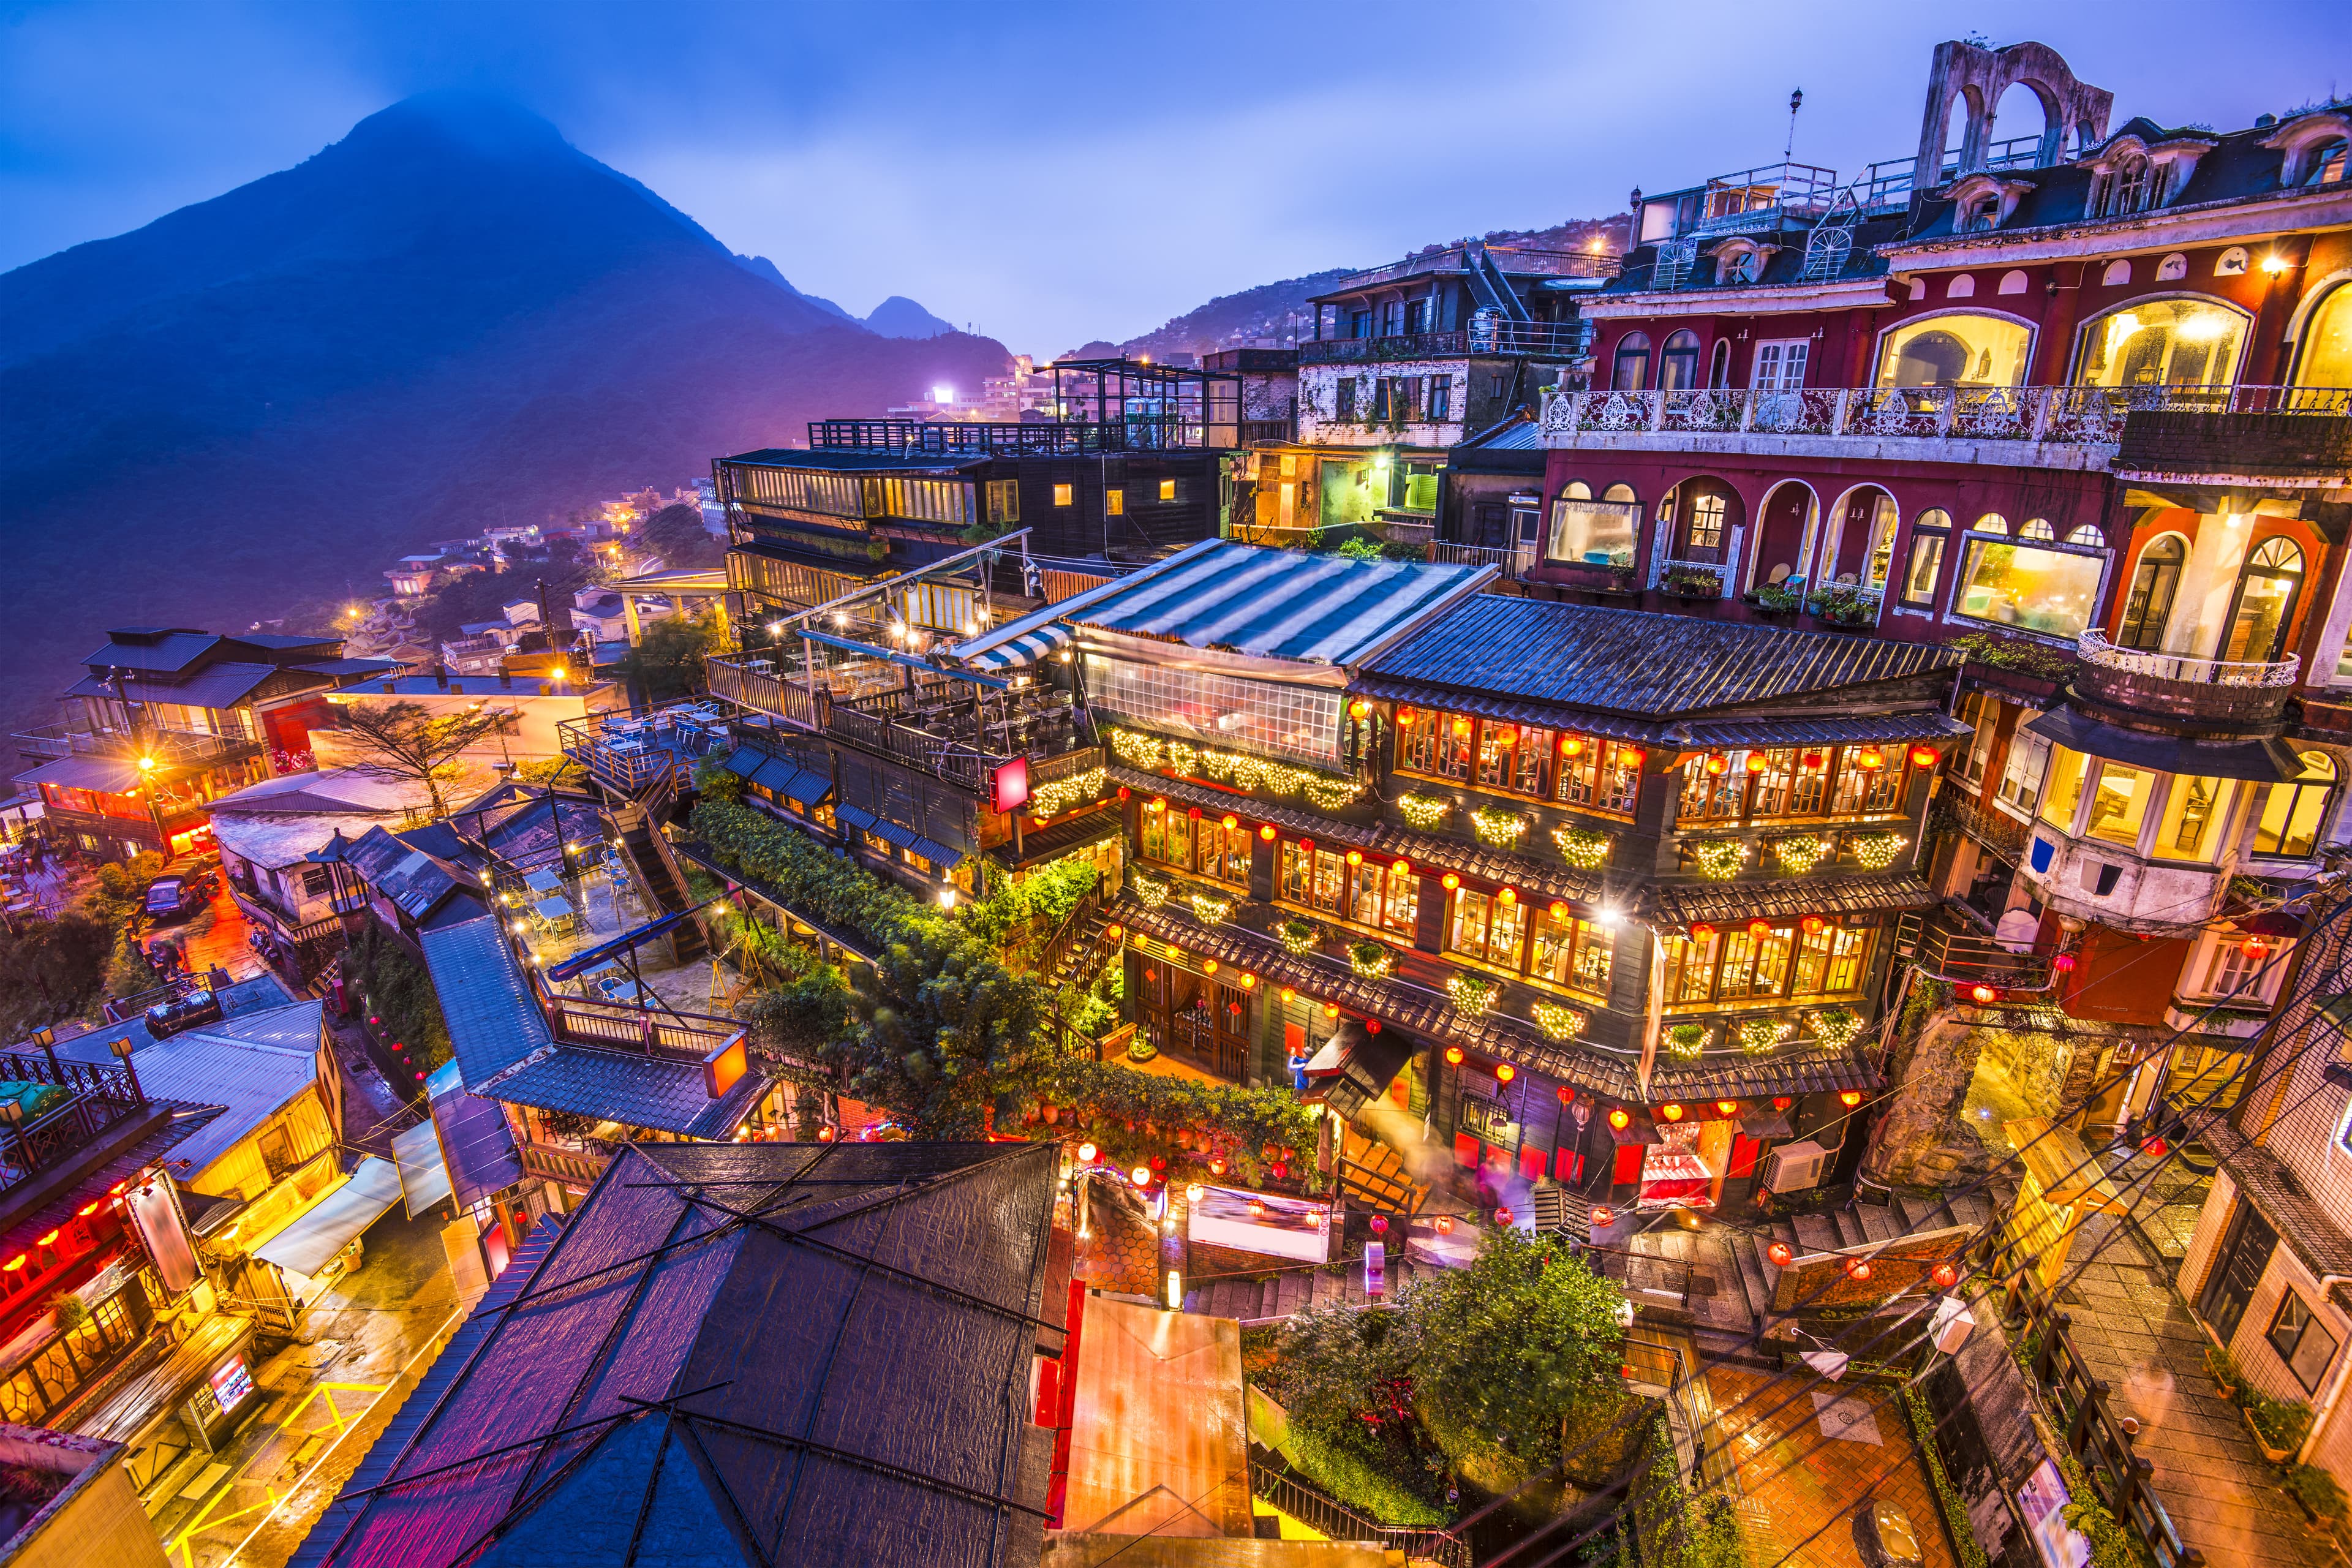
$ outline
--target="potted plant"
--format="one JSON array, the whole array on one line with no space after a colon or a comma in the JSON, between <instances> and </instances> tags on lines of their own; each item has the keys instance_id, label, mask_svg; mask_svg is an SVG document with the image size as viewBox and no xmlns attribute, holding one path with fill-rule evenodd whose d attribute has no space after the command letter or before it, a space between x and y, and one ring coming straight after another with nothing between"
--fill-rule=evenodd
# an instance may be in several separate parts
<instances>
[{"instance_id":1,"label":"potted plant","mask_svg":"<svg viewBox=\"0 0 2352 1568\"><path fill-rule=\"evenodd\" d=\"M1664 1041L1671 1054L1679 1058L1696 1058L1703 1051L1712 1034L1711 1028L1704 1025L1687 1023L1670 1026L1664 1031Z\"/></svg>"},{"instance_id":2,"label":"potted plant","mask_svg":"<svg viewBox=\"0 0 2352 1568\"><path fill-rule=\"evenodd\" d=\"M2276 1401L2248 1388L2241 1405L2242 1418L2268 1463L2285 1466L2308 1435L2312 1420L2311 1407L2298 1401Z\"/></svg>"},{"instance_id":3,"label":"potted plant","mask_svg":"<svg viewBox=\"0 0 2352 1568\"><path fill-rule=\"evenodd\" d=\"M1758 611L1765 616L1790 617L1803 605L1802 591L1774 584L1759 587L1751 597Z\"/></svg>"},{"instance_id":4,"label":"potted plant","mask_svg":"<svg viewBox=\"0 0 2352 1568\"><path fill-rule=\"evenodd\" d=\"M2348 1509L2344 1493L2328 1473L2316 1466L2298 1463L2288 1469L2283 1488L2303 1510L2308 1522L2315 1528L2332 1528L2344 1520Z\"/></svg>"},{"instance_id":5,"label":"potted plant","mask_svg":"<svg viewBox=\"0 0 2352 1568\"><path fill-rule=\"evenodd\" d=\"M2235 1366L2233 1358L2226 1349L2216 1345L2208 1345L2203 1352L2204 1363L2209 1374L2213 1377L2224 1400L2234 1401L2243 1380Z\"/></svg>"},{"instance_id":6,"label":"potted plant","mask_svg":"<svg viewBox=\"0 0 2352 1568\"><path fill-rule=\"evenodd\" d=\"M1387 976L1394 967L1394 953L1388 946L1376 941L1360 940L1349 944L1348 952L1350 966L1357 974L1369 978Z\"/></svg>"},{"instance_id":7,"label":"potted plant","mask_svg":"<svg viewBox=\"0 0 2352 1568\"><path fill-rule=\"evenodd\" d=\"M1319 940L1319 929L1312 922L1302 919L1291 918L1280 921L1275 931L1287 952L1302 955L1315 949Z\"/></svg>"},{"instance_id":8,"label":"potted plant","mask_svg":"<svg viewBox=\"0 0 2352 1568\"><path fill-rule=\"evenodd\" d=\"M1875 623L1879 601L1874 596L1866 596L1850 585L1840 584L1830 588L1813 602L1812 610L1816 617L1833 628L1844 630L1867 630Z\"/></svg>"},{"instance_id":9,"label":"potted plant","mask_svg":"<svg viewBox=\"0 0 2352 1568\"><path fill-rule=\"evenodd\" d=\"M1720 573L1702 567L1677 565L1668 569L1662 585L1667 596L1689 600L1709 600L1721 598L1722 578Z\"/></svg>"}]
</instances>

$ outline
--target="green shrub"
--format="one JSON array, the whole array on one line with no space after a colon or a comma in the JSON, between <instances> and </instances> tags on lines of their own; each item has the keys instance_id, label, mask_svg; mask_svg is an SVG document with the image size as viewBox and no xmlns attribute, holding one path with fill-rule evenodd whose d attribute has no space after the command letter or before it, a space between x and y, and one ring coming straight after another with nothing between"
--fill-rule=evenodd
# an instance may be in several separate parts
<instances>
[{"instance_id":1,"label":"green shrub","mask_svg":"<svg viewBox=\"0 0 2352 1568\"><path fill-rule=\"evenodd\" d=\"M2295 1464L2288 1469L2284 1482L2284 1489L2323 1521L2341 1521L2347 1513L2347 1499L2342 1489L2326 1470L2309 1464Z\"/></svg>"},{"instance_id":2,"label":"green shrub","mask_svg":"<svg viewBox=\"0 0 2352 1568\"><path fill-rule=\"evenodd\" d=\"M2273 1399L2249 1388L2242 1394L2242 1402L2248 1419L2270 1448L2292 1451L2299 1448L2308 1436L2314 1416L2309 1405L2299 1401Z\"/></svg>"},{"instance_id":3,"label":"green shrub","mask_svg":"<svg viewBox=\"0 0 2352 1568\"><path fill-rule=\"evenodd\" d=\"M2203 1358L2206 1369L2219 1383L2233 1389L2244 1387L2244 1381L2234 1363L2234 1359L2227 1349L2217 1345L2208 1344L2204 1350Z\"/></svg>"},{"instance_id":4,"label":"green shrub","mask_svg":"<svg viewBox=\"0 0 2352 1568\"><path fill-rule=\"evenodd\" d=\"M451 1059L451 1046L440 1004L427 971L397 941L371 921L345 952L341 964L347 990L356 996L366 1016L383 1020L373 1027L379 1037L402 1044L416 1068L429 1072ZM415 1091L415 1081L395 1087L403 1094Z\"/></svg>"},{"instance_id":5,"label":"green shrub","mask_svg":"<svg viewBox=\"0 0 2352 1568\"><path fill-rule=\"evenodd\" d=\"M1331 1442L1313 1431L1293 1425L1283 1451L1301 1475L1339 1501L1381 1523L1406 1527L1441 1527L1452 1521L1450 1512L1415 1494L1361 1455Z\"/></svg>"}]
</instances>

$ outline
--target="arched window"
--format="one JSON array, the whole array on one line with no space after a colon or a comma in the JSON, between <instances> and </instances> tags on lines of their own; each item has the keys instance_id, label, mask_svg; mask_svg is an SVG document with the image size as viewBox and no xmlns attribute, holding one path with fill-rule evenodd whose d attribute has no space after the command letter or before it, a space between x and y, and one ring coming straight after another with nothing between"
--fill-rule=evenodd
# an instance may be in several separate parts
<instances>
[{"instance_id":1,"label":"arched window","mask_svg":"<svg viewBox=\"0 0 2352 1568\"><path fill-rule=\"evenodd\" d=\"M1696 333L1686 330L1678 330L1666 339L1662 352L1658 384L1661 390L1685 390L1696 387L1699 359L1699 341Z\"/></svg>"},{"instance_id":2,"label":"arched window","mask_svg":"<svg viewBox=\"0 0 2352 1568\"><path fill-rule=\"evenodd\" d=\"M1957 616L2054 637L2075 638L2089 624L2099 601L2108 557L2105 552L2058 544L2047 521L2033 519L2012 542L2009 522L1997 513L1981 515L1963 542L1948 613Z\"/></svg>"},{"instance_id":3,"label":"arched window","mask_svg":"<svg viewBox=\"0 0 2352 1568\"><path fill-rule=\"evenodd\" d=\"M2010 527L2006 519L1999 513L1984 513L1973 525L1973 531L2004 535L2010 533Z\"/></svg>"},{"instance_id":4,"label":"arched window","mask_svg":"<svg viewBox=\"0 0 2352 1568\"><path fill-rule=\"evenodd\" d=\"M2302 386L2352 387L2352 285L2339 284L2320 302L2303 330L2296 382Z\"/></svg>"},{"instance_id":5,"label":"arched window","mask_svg":"<svg viewBox=\"0 0 2352 1568\"><path fill-rule=\"evenodd\" d=\"M2306 858L2315 853L2329 816L2337 780L2336 763L2326 752L2315 750L2298 753L2304 769L2293 784L2273 784L2257 826L2253 850L2257 856L2284 858Z\"/></svg>"},{"instance_id":6,"label":"arched window","mask_svg":"<svg viewBox=\"0 0 2352 1568\"><path fill-rule=\"evenodd\" d=\"M1914 521L1910 554L1903 582L1902 601L1908 605L1931 606L1952 524L1950 514L1942 509L1930 509L1921 512Z\"/></svg>"},{"instance_id":7,"label":"arched window","mask_svg":"<svg viewBox=\"0 0 2352 1568\"><path fill-rule=\"evenodd\" d=\"M1636 504L1637 499L1636 494L1631 486L1622 483L1610 485L1603 493L1602 499L1607 501L1619 504Z\"/></svg>"},{"instance_id":8,"label":"arched window","mask_svg":"<svg viewBox=\"0 0 2352 1568\"><path fill-rule=\"evenodd\" d=\"M2033 518L2027 521L2018 531L2017 537L2024 540L2045 541L2055 541L2056 535L2053 527L2046 519Z\"/></svg>"},{"instance_id":9,"label":"arched window","mask_svg":"<svg viewBox=\"0 0 2352 1568\"><path fill-rule=\"evenodd\" d=\"M1560 494L1560 499L1574 500L1588 500L1591 499L1591 491L1590 486L1581 480L1570 480L1564 487Z\"/></svg>"},{"instance_id":10,"label":"arched window","mask_svg":"<svg viewBox=\"0 0 2352 1568\"><path fill-rule=\"evenodd\" d=\"M2152 652L2160 647L2188 552L2185 538L2169 532L2149 542L2141 552L2127 595L2116 639L2117 645Z\"/></svg>"},{"instance_id":11,"label":"arched window","mask_svg":"<svg viewBox=\"0 0 2352 1568\"><path fill-rule=\"evenodd\" d=\"M1973 386L2015 386L2022 384L2032 333L2024 325L1999 317L1948 313L1921 319L1889 331L1882 343L1877 384L1883 387Z\"/></svg>"},{"instance_id":12,"label":"arched window","mask_svg":"<svg viewBox=\"0 0 2352 1568\"><path fill-rule=\"evenodd\" d=\"M2090 548L2105 548L2106 542L2103 531L2095 524L2084 524L2071 531L2066 537L2066 543Z\"/></svg>"},{"instance_id":13,"label":"arched window","mask_svg":"<svg viewBox=\"0 0 2352 1568\"><path fill-rule=\"evenodd\" d=\"M1651 342L1644 333L1633 331L1620 340L1615 352L1612 388L1619 391L1640 391L1648 386Z\"/></svg>"},{"instance_id":14,"label":"arched window","mask_svg":"<svg viewBox=\"0 0 2352 1568\"><path fill-rule=\"evenodd\" d=\"M1725 560L1731 521L1730 497L1717 482L1694 479L1676 487L1661 510L1671 514L1675 525L1673 553L1678 560L1718 563Z\"/></svg>"},{"instance_id":15,"label":"arched window","mask_svg":"<svg viewBox=\"0 0 2352 1568\"><path fill-rule=\"evenodd\" d=\"M2287 538L2274 536L2255 548L2241 573L2221 658L2232 662L2270 662L2277 659L2288 630L2302 583L2303 559L2301 551Z\"/></svg>"},{"instance_id":16,"label":"arched window","mask_svg":"<svg viewBox=\"0 0 2352 1568\"><path fill-rule=\"evenodd\" d=\"M1709 386L1720 389L1729 385L1730 339L1718 337L1711 356Z\"/></svg>"},{"instance_id":17,"label":"arched window","mask_svg":"<svg viewBox=\"0 0 2352 1568\"><path fill-rule=\"evenodd\" d=\"M2347 177L2347 142L2338 137L2307 153L2306 172L2302 182L2305 187L2340 183Z\"/></svg>"},{"instance_id":18,"label":"arched window","mask_svg":"<svg viewBox=\"0 0 2352 1568\"><path fill-rule=\"evenodd\" d=\"M2245 313L2215 300L2168 299L2139 301L2095 318L2081 329L2078 339L2076 384L2084 386L2228 385L2234 382L2240 351L2249 320Z\"/></svg>"}]
</instances>

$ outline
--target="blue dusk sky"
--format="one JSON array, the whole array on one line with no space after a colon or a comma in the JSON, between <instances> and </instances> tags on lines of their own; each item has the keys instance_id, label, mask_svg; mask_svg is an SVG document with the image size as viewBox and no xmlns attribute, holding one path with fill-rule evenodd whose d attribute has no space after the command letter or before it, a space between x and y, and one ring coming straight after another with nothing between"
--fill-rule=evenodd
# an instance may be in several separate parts
<instances>
[{"instance_id":1,"label":"blue dusk sky","mask_svg":"<svg viewBox=\"0 0 2352 1568\"><path fill-rule=\"evenodd\" d=\"M894 292L1023 350L1049 355L1094 337L1126 339L1215 295L1327 267L1373 265L1434 240L1622 211L1629 186L1663 190L1780 157L1790 88L1804 89L1795 156L1845 172L1916 150L1929 52L1938 39L1979 31L1998 45L2036 37L2116 98L2115 114L2226 128L2352 88L2341 0L1926 6L1685 1L1672 5L1193 4L1181 5L659 4L449 0L434 3L0 3L0 270L128 228L306 158L366 115L414 91L457 86L501 93L551 119L576 146L649 185L740 252L768 255L796 285L862 314ZM1998 133L2038 130L2040 113L2022 94Z\"/></svg>"}]
</instances>

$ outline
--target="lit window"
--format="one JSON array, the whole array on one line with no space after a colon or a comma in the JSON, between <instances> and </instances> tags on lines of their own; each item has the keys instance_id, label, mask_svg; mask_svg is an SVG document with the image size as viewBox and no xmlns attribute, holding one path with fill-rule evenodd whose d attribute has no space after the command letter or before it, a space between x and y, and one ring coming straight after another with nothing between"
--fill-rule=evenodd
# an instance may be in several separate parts
<instances>
[{"instance_id":1,"label":"lit window","mask_svg":"<svg viewBox=\"0 0 2352 1568\"><path fill-rule=\"evenodd\" d=\"M1612 386L1617 391L1641 391L1648 381L1651 342L1644 333L1634 331L1620 340L1615 351Z\"/></svg>"},{"instance_id":2,"label":"lit window","mask_svg":"<svg viewBox=\"0 0 2352 1568\"><path fill-rule=\"evenodd\" d=\"M2150 542L2142 551L2129 588L2116 638L2117 645L2150 651L2159 647L2171 610L2180 574L2188 556L2185 538L2169 532ZM2087 526L2070 537L2070 542L2091 530Z\"/></svg>"},{"instance_id":3,"label":"lit window","mask_svg":"<svg viewBox=\"0 0 2352 1568\"><path fill-rule=\"evenodd\" d=\"M1177 490L1177 480L1171 478L1159 480L1158 500L1164 502L1173 502L1178 499Z\"/></svg>"},{"instance_id":4,"label":"lit window","mask_svg":"<svg viewBox=\"0 0 2352 1568\"><path fill-rule=\"evenodd\" d=\"M1074 501L1074 486L1066 483L1057 483L1053 486L1053 503L1056 508L1070 507Z\"/></svg>"},{"instance_id":5,"label":"lit window","mask_svg":"<svg viewBox=\"0 0 2352 1568\"><path fill-rule=\"evenodd\" d=\"M2081 798L2084 780L2091 760L2064 747L2053 745L2040 810L2041 818L2063 832L2069 832Z\"/></svg>"},{"instance_id":6,"label":"lit window","mask_svg":"<svg viewBox=\"0 0 2352 1568\"><path fill-rule=\"evenodd\" d=\"M1456 906L1450 945L1452 950L1510 969L1518 969L1525 906L1517 901L1506 903L1499 897L1465 889L1456 895Z\"/></svg>"},{"instance_id":7,"label":"lit window","mask_svg":"<svg viewBox=\"0 0 2352 1568\"><path fill-rule=\"evenodd\" d=\"M2024 325L1998 317L1954 313L1928 317L1897 327L1888 333L1882 347L1877 384L1883 387L2013 386L2022 384L2032 332Z\"/></svg>"},{"instance_id":8,"label":"lit window","mask_svg":"<svg viewBox=\"0 0 2352 1568\"><path fill-rule=\"evenodd\" d=\"M1533 927L1532 973L1538 977L1597 998L1607 997L1613 941L1607 931L1591 921L1564 913L1557 916L1548 911L1538 916Z\"/></svg>"},{"instance_id":9,"label":"lit window","mask_svg":"<svg viewBox=\"0 0 2352 1568\"><path fill-rule=\"evenodd\" d=\"M2305 327L2300 340L2301 361L2295 380L2299 385L2333 387L2352 386L2352 286L2338 286L2326 296Z\"/></svg>"},{"instance_id":10,"label":"lit window","mask_svg":"<svg viewBox=\"0 0 2352 1568\"><path fill-rule=\"evenodd\" d=\"M1940 509L1929 509L1916 519L1909 559L1905 574L1902 595L1904 604L1923 606L1932 605L1951 524L1949 514Z\"/></svg>"},{"instance_id":11,"label":"lit window","mask_svg":"<svg viewBox=\"0 0 2352 1568\"><path fill-rule=\"evenodd\" d=\"M2000 538L1970 537L1966 542L1951 613L1958 616L2072 640L2089 625L2105 565L2103 555L2011 543ZM1990 534L2000 519L1987 518L1978 531Z\"/></svg>"},{"instance_id":12,"label":"lit window","mask_svg":"<svg viewBox=\"0 0 2352 1568\"><path fill-rule=\"evenodd\" d=\"M986 488L988 520L992 524L1013 523L1019 521L1018 483L1014 480L988 481Z\"/></svg>"},{"instance_id":13,"label":"lit window","mask_svg":"<svg viewBox=\"0 0 2352 1568\"><path fill-rule=\"evenodd\" d=\"M2209 863L2216 858L2238 787L2235 781L2198 776L2174 775L2171 780L2168 800L2152 848L2156 858Z\"/></svg>"},{"instance_id":14,"label":"lit window","mask_svg":"<svg viewBox=\"0 0 2352 1568\"><path fill-rule=\"evenodd\" d=\"M2136 847L2151 794L2160 775L2108 761L2100 767L2084 830L2087 836L2128 847Z\"/></svg>"},{"instance_id":15,"label":"lit window","mask_svg":"<svg viewBox=\"0 0 2352 1568\"><path fill-rule=\"evenodd\" d=\"M2346 179L2347 169L2347 142L2338 137L2307 154L2307 171L2302 182L2306 186L2341 183Z\"/></svg>"},{"instance_id":16,"label":"lit window","mask_svg":"<svg viewBox=\"0 0 2352 1568\"><path fill-rule=\"evenodd\" d=\"M1588 487L1573 481L1554 503L1547 559L1556 562L1601 565L1632 565L1634 560L1639 509L1629 503L1591 501Z\"/></svg>"},{"instance_id":17,"label":"lit window","mask_svg":"<svg viewBox=\"0 0 2352 1568\"><path fill-rule=\"evenodd\" d=\"M2151 385L2228 385L2234 382L2239 353L2249 318L2232 307L2204 300L2145 300L2094 319L2082 328L2078 338L2076 385L2126 388Z\"/></svg>"},{"instance_id":18,"label":"lit window","mask_svg":"<svg viewBox=\"0 0 2352 1568\"><path fill-rule=\"evenodd\" d=\"M2255 832L2254 853L2259 856L2284 858L2305 858L2314 853L2329 812L2336 779L2336 763L2326 752L2315 751L2300 752L2304 771L2293 784L2272 784Z\"/></svg>"},{"instance_id":19,"label":"lit window","mask_svg":"<svg viewBox=\"0 0 2352 1568\"><path fill-rule=\"evenodd\" d=\"M1105 511L1108 516L1122 516L1124 510L1124 489L1112 488L1105 490Z\"/></svg>"},{"instance_id":20,"label":"lit window","mask_svg":"<svg viewBox=\"0 0 2352 1568\"><path fill-rule=\"evenodd\" d=\"M2034 518L2027 521L2019 530L2017 537L2026 540L2053 542L2056 537L2053 525L2045 519Z\"/></svg>"}]
</instances>

